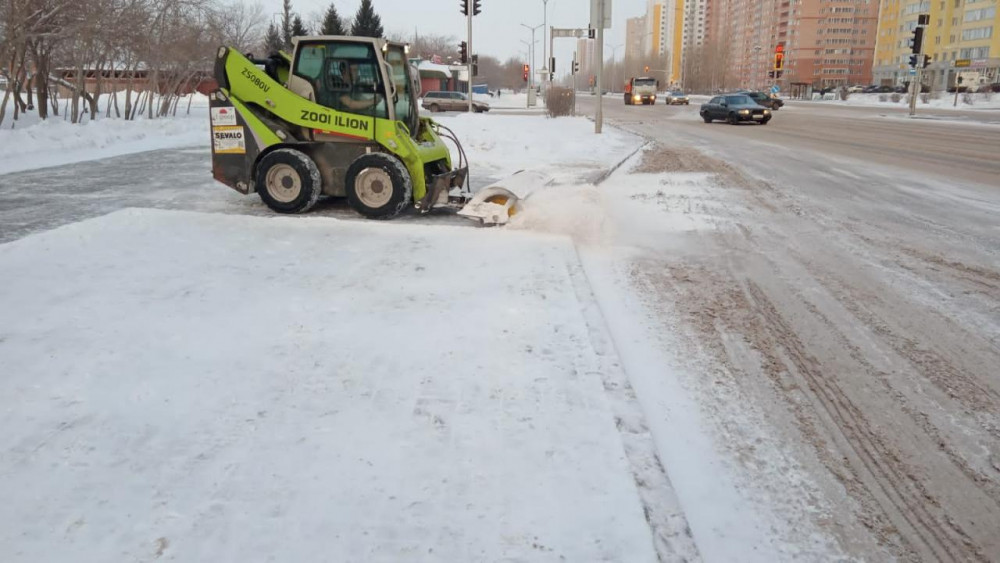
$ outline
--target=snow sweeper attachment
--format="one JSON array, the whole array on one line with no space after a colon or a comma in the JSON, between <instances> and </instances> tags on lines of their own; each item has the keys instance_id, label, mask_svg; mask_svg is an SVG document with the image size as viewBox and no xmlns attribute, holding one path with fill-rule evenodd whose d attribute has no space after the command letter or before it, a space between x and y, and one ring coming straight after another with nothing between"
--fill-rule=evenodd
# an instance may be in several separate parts
<instances>
[{"instance_id":1,"label":"snow sweeper attachment","mask_svg":"<svg viewBox=\"0 0 1000 563\"><path fill-rule=\"evenodd\" d=\"M210 96L213 177L243 194L257 193L268 207L283 214L309 211L321 195L345 197L352 208L365 217L384 220L395 216L411 205L424 214L438 207L461 208L462 215L490 224L503 223L516 211L516 195L501 189L483 195L471 193L466 155L456 136L445 127L419 114L417 99L421 89L418 71L407 61L408 46L373 38L332 36L294 37L292 55L278 53L261 60L227 47L219 47L215 62L215 77L220 87ZM443 137L454 143L460 159L455 167ZM504 206L505 214L483 204ZM488 215L476 215L478 208Z\"/></svg>"}]
</instances>

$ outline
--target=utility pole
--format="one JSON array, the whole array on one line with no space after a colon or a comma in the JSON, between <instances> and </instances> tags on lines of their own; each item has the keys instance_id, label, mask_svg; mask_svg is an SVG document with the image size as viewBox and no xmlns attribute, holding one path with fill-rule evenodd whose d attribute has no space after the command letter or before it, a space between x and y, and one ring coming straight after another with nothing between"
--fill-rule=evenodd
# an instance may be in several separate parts
<instances>
[{"instance_id":1,"label":"utility pole","mask_svg":"<svg viewBox=\"0 0 1000 563\"><path fill-rule=\"evenodd\" d=\"M595 121L595 134L601 134L603 125L603 48L604 44L605 4L608 0L596 0L598 11L595 19L593 12L591 19L597 23L596 38L597 78L596 83L598 100Z\"/></svg>"}]
</instances>

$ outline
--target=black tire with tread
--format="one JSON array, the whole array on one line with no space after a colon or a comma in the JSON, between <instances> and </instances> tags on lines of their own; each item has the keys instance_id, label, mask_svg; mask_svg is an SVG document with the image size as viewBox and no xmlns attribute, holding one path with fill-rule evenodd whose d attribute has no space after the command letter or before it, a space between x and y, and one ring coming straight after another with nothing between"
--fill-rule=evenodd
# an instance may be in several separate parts
<instances>
[{"instance_id":1,"label":"black tire with tread","mask_svg":"<svg viewBox=\"0 0 1000 563\"><path fill-rule=\"evenodd\" d=\"M279 213L292 214L306 212L316 204L322 191L322 181L320 173L314 161L307 155L297 150L289 148L281 148L268 153L261 158L257 166L255 180L255 187L263 202L271 209ZM290 166L298 173L301 186L300 194L292 202L282 202L275 199L268 193L266 183L268 171L277 164L282 164Z\"/></svg>"},{"instance_id":2,"label":"black tire with tread","mask_svg":"<svg viewBox=\"0 0 1000 563\"><path fill-rule=\"evenodd\" d=\"M354 160L348 169L345 178L345 184L348 202L351 208L367 218L381 220L390 219L396 216L412 203L412 180L408 171L402 162L395 157L385 153L372 152L361 156ZM386 204L379 208L372 208L363 203L358 196L354 186L358 176L363 170L374 167L382 169L388 174L392 182L392 196Z\"/></svg>"}]
</instances>

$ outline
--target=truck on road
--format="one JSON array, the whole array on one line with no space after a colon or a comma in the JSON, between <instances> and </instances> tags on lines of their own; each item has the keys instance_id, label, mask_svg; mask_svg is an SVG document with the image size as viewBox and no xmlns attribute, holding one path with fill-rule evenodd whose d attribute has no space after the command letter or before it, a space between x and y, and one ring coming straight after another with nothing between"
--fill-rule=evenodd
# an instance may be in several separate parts
<instances>
[{"instance_id":1,"label":"truck on road","mask_svg":"<svg viewBox=\"0 0 1000 563\"><path fill-rule=\"evenodd\" d=\"M633 77L626 83L624 97L625 105L633 105L640 103L644 105L649 104L655 104L659 83L655 78L649 77Z\"/></svg>"}]
</instances>

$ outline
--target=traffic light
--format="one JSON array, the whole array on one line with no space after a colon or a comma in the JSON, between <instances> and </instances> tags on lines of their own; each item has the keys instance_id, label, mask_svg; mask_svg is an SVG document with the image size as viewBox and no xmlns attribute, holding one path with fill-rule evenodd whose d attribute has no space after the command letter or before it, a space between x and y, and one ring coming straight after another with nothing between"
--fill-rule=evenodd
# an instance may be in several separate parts
<instances>
[{"instance_id":1,"label":"traffic light","mask_svg":"<svg viewBox=\"0 0 1000 563\"><path fill-rule=\"evenodd\" d=\"M466 41L462 41L459 46L460 46L459 52L460 54L460 61L463 65L468 63L468 54L467 43Z\"/></svg>"},{"instance_id":2,"label":"traffic light","mask_svg":"<svg viewBox=\"0 0 1000 563\"><path fill-rule=\"evenodd\" d=\"M529 78L529 65L524 63L523 68L523 79L526 83L527 82Z\"/></svg>"},{"instance_id":3,"label":"traffic light","mask_svg":"<svg viewBox=\"0 0 1000 563\"><path fill-rule=\"evenodd\" d=\"M774 65L773 67L775 71L782 70L783 66L784 52L776 52L774 56Z\"/></svg>"},{"instance_id":4,"label":"traffic light","mask_svg":"<svg viewBox=\"0 0 1000 563\"><path fill-rule=\"evenodd\" d=\"M924 55L923 58L923 64L922 68L926 68L930 65L931 61L931 57L928 55Z\"/></svg>"},{"instance_id":5,"label":"traffic light","mask_svg":"<svg viewBox=\"0 0 1000 563\"><path fill-rule=\"evenodd\" d=\"M647 64L645 67L644 65L644 72L647 73L649 72L650 68Z\"/></svg>"},{"instance_id":6,"label":"traffic light","mask_svg":"<svg viewBox=\"0 0 1000 563\"><path fill-rule=\"evenodd\" d=\"M461 7L461 12L462 14L467 16L469 13L469 8L468 4L469 0L461 0L460 9Z\"/></svg>"},{"instance_id":7,"label":"traffic light","mask_svg":"<svg viewBox=\"0 0 1000 563\"><path fill-rule=\"evenodd\" d=\"M475 16L480 14L481 12L482 7L481 0L473 0L473 15Z\"/></svg>"},{"instance_id":8,"label":"traffic light","mask_svg":"<svg viewBox=\"0 0 1000 563\"><path fill-rule=\"evenodd\" d=\"M551 80L555 73L556 64L556 60L555 57L550 57L550 66L549 70L550 72L549 76L550 80Z\"/></svg>"},{"instance_id":9,"label":"traffic light","mask_svg":"<svg viewBox=\"0 0 1000 563\"><path fill-rule=\"evenodd\" d=\"M915 69L917 65L918 55L909 55L909 67Z\"/></svg>"},{"instance_id":10,"label":"traffic light","mask_svg":"<svg viewBox=\"0 0 1000 563\"><path fill-rule=\"evenodd\" d=\"M924 31L924 27L916 27L913 31L912 43L912 47L911 52L917 54L921 53L922 41Z\"/></svg>"},{"instance_id":11,"label":"traffic light","mask_svg":"<svg viewBox=\"0 0 1000 563\"><path fill-rule=\"evenodd\" d=\"M472 75L474 76L478 76L478 55L476 54L472 54L471 56L472 70Z\"/></svg>"},{"instance_id":12,"label":"traffic light","mask_svg":"<svg viewBox=\"0 0 1000 563\"><path fill-rule=\"evenodd\" d=\"M580 63L577 61L573 61L572 65L572 73L575 74L579 73L580 69Z\"/></svg>"}]
</instances>

